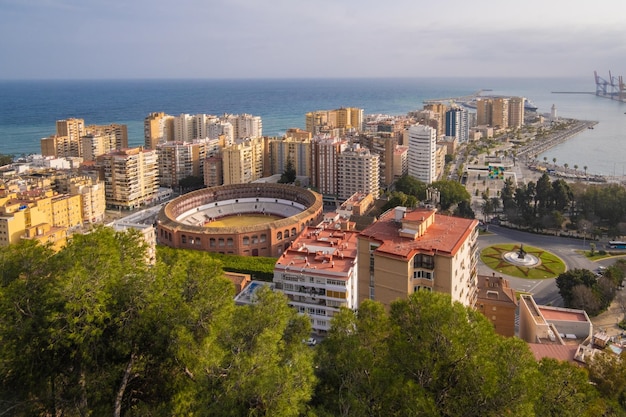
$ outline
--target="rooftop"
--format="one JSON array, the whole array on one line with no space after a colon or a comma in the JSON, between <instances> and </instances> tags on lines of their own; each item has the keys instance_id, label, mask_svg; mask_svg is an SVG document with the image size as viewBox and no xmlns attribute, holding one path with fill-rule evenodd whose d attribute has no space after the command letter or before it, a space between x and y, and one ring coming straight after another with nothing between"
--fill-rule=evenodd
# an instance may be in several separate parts
<instances>
[{"instance_id":1,"label":"rooftop","mask_svg":"<svg viewBox=\"0 0 626 417\"><path fill-rule=\"evenodd\" d=\"M323 224L319 227L307 227L285 252L281 256L274 267L286 271L305 272L309 275L334 275L339 279L350 279L350 271L354 268L357 252L357 240L358 232L342 230L334 227L335 223Z\"/></svg>"},{"instance_id":2,"label":"rooftop","mask_svg":"<svg viewBox=\"0 0 626 417\"><path fill-rule=\"evenodd\" d=\"M478 224L478 220L448 216L437 214L435 209L421 208L410 210L406 210L402 218L398 221L396 217L399 207L394 210L390 210L380 216L379 220L362 231L362 236L381 242L376 252L409 259L418 251L426 251L450 256L456 253ZM417 233L424 228L424 233Z\"/></svg>"},{"instance_id":3,"label":"rooftop","mask_svg":"<svg viewBox=\"0 0 626 417\"><path fill-rule=\"evenodd\" d=\"M557 309L549 307L543 306L539 306L539 309L544 318L547 320L569 321L588 322L589 320L583 312L574 310Z\"/></svg>"}]
</instances>

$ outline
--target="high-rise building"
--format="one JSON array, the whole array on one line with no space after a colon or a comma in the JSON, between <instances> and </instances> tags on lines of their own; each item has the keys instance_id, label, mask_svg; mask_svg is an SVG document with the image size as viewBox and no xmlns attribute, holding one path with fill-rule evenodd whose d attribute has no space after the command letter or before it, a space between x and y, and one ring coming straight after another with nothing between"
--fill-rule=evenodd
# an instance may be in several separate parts
<instances>
[{"instance_id":1,"label":"high-rise building","mask_svg":"<svg viewBox=\"0 0 626 417\"><path fill-rule=\"evenodd\" d=\"M394 151L393 174L395 179L399 178L408 173L408 146L403 146L397 145Z\"/></svg>"},{"instance_id":2,"label":"high-rise building","mask_svg":"<svg viewBox=\"0 0 626 417\"><path fill-rule=\"evenodd\" d=\"M161 112L154 112L147 116L144 121L144 145L146 149L156 149L158 144L174 140L173 128L174 121L174 117Z\"/></svg>"},{"instance_id":3,"label":"high-rise building","mask_svg":"<svg viewBox=\"0 0 626 417\"><path fill-rule=\"evenodd\" d=\"M352 148L347 149L340 153L337 158L338 184L338 196L341 200L345 200L356 193L372 194L373 196L377 197L379 193L379 156L370 152L369 149L359 147L359 145L353 145Z\"/></svg>"},{"instance_id":4,"label":"high-rise building","mask_svg":"<svg viewBox=\"0 0 626 417\"><path fill-rule=\"evenodd\" d=\"M370 150L373 154L377 154L379 157L379 179L381 186L388 187L394 180L394 153L395 149L398 144L398 135L390 132L380 132L376 133L364 133L359 136L359 143L364 147Z\"/></svg>"},{"instance_id":5,"label":"high-rise building","mask_svg":"<svg viewBox=\"0 0 626 417\"><path fill-rule=\"evenodd\" d=\"M305 115L305 130L314 135L328 132L334 129L338 129L341 131L352 130L361 131L363 123L363 109L347 107L349 108L341 108L333 110L321 110L310 112Z\"/></svg>"},{"instance_id":6,"label":"high-rise building","mask_svg":"<svg viewBox=\"0 0 626 417\"><path fill-rule=\"evenodd\" d=\"M315 136L311 142L311 185L324 195L338 195L337 157L347 146L347 142L336 137L322 136Z\"/></svg>"},{"instance_id":7,"label":"high-rise building","mask_svg":"<svg viewBox=\"0 0 626 417\"><path fill-rule=\"evenodd\" d=\"M46 156L63 157L82 157L82 149L80 139L85 133L84 119L71 118L71 119L60 120L56 121L56 132L55 134L41 140L41 147L42 155Z\"/></svg>"},{"instance_id":8,"label":"high-rise building","mask_svg":"<svg viewBox=\"0 0 626 417\"><path fill-rule=\"evenodd\" d=\"M489 98L478 98L476 101L476 122L478 126L492 125L492 100Z\"/></svg>"},{"instance_id":9,"label":"high-rise building","mask_svg":"<svg viewBox=\"0 0 626 417\"><path fill-rule=\"evenodd\" d=\"M459 143L466 143L469 139L469 112L465 109L461 107L455 107L448 110L445 114L445 136L450 137L455 137Z\"/></svg>"},{"instance_id":10,"label":"high-rise building","mask_svg":"<svg viewBox=\"0 0 626 417\"><path fill-rule=\"evenodd\" d=\"M332 218L316 227L307 227L279 258L274 268L274 284L276 289L286 295L291 306L309 317L313 331L323 334L330 329L332 317L339 313L341 307L353 309L357 307L358 278L357 257L357 232L343 229L339 223L333 223Z\"/></svg>"},{"instance_id":11,"label":"high-rise building","mask_svg":"<svg viewBox=\"0 0 626 417\"><path fill-rule=\"evenodd\" d=\"M123 124L111 124L107 125L89 125L85 127L85 135L100 136L109 138L111 149L123 149L128 148L128 134L127 125Z\"/></svg>"},{"instance_id":12,"label":"high-rise building","mask_svg":"<svg viewBox=\"0 0 626 417\"><path fill-rule=\"evenodd\" d=\"M103 221L106 209L105 188L104 182L92 179L91 177L73 177L69 179L69 189L70 195L80 195L81 199L83 221L86 223L97 223Z\"/></svg>"},{"instance_id":13,"label":"high-rise building","mask_svg":"<svg viewBox=\"0 0 626 417\"><path fill-rule=\"evenodd\" d=\"M492 100L492 118L491 125L495 127L499 127L501 129L507 129L509 126L509 98L497 97Z\"/></svg>"},{"instance_id":14,"label":"high-rise building","mask_svg":"<svg viewBox=\"0 0 626 417\"><path fill-rule=\"evenodd\" d=\"M233 127L233 134L235 141L251 138L259 138L263 136L262 131L262 122L261 117L248 114L239 114L235 115L231 114L226 114L221 119L222 121L231 123Z\"/></svg>"},{"instance_id":15,"label":"high-rise building","mask_svg":"<svg viewBox=\"0 0 626 417\"><path fill-rule=\"evenodd\" d=\"M436 130L431 127L417 124L408 128L408 174L417 179L428 184L436 180L437 171L436 170Z\"/></svg>"},{"instance_id":16,"label":"high-rise building","mask_svg":"<svg viewBox=\"0 0 626 417\"><path fill-rule=\"evenodd\" d=\"M271 167L270 174L281 174L285 171L288 161L291 161L293 167L296 171L296 176L303 176L307 178L311 176L311 142L309 138L301 139L286 136L283 138L276 138L269 140L269 159Z\"/></svg>"},{"instance_id":17,"label":"high-rise building","mask_svg":"<svg viewBox=\"0 0 626 417\"><path fill-rule=\"evenodd\" d=\"M525 109L525 97L511 97L509 100L509 118L508 123L509 127L519 128L524 125Z\"/></svg>"},{"instance_id":18,"label":"high-rise building","mask_svg":"<svg viewBox=\"0 0 626 417\"><path fill-rule=\"evenodd\" d=\"M168 142L157 146L158 161L159 181L161 186L168 187L178 187L180 180L190 176L203 177L203 166L206 155L206 141L199 140L192 142Z\"/></svg>"},{"instance_id":19,"label":"high-rise building","mask_svg":"<svg viewBox=\"0 0 626 417\"><path fill-rule=\"evenodd\" d=\"M359 304L368 299L379 301L387 307L395 300L402 299L419 290L433 291L449 294L453 301L457 301L466 306L474 306L477 294L477 220L453 217L436 214L436 210L426 209L407 210L403 207L397 207L381 215L377 221L361 232L358 238L358 295Z\"/></svg>"},{"instance_id":20,"label":"high-rise building","mask_svg":"<svg viewBox=\"0 0 626 417\"><path fill-rule=\"evenodd\" d=\"M442 103L432 103L424 105L424 110L431 111L434 113L433 116L437 123L436 127L437 131L437 136L444 135L445 129L445 117L447 109L446 105Z\"/></svg>"},{"instance_id":21,"label":"high-rise building","mask_svg":"<svg viewBox=\"0 0 626 417\"><path fill-rule=\"evenodd\" d=\"M157 154L157 150L143 150L139 147L130 149L120 150L99 156L96 160L96 166L100 169L101 175L105 183L105 194L107 206L122 209L133 209L152 202L156 197L159 189Z\"/></svg>"},{"instance_id":22,"label":"high-rise building","mask_svg":"<svg viewBox=\"0 0 626 417\"><path fill-rule=\"evenodd\" d=\"M263 138L259 137L243 141L223 149L222 156L223 179L224 185L237 184L245 184L257 180L263 176L264 144Z\"/></svg>"}]
</instances>

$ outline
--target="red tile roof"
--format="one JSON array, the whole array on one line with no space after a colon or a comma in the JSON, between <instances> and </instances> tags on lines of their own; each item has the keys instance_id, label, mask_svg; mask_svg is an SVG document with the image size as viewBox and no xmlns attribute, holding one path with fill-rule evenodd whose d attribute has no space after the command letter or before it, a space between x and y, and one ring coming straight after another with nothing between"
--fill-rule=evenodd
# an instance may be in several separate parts
<instances>
[{"instance_id":1,"label":"red tile roof","mask_svg":"<svg viewBox=\"0 0 626 417\"><path fill-rule=\"evenodd\" d=\"M416 209L411 211L407 210L402 222L420 223L431 216L435 216L434 221L423 235L414 239L400 236L399 231L402 226L395 221L395 210L390 210L380 216L379 220L361 232L362 236L382 243L375 252L408 259L416 253L425 251L442 255L453 256L459 249L478 224L477 220L434 214L436 210L430 209Z\"/></svg>"}]
</instances>

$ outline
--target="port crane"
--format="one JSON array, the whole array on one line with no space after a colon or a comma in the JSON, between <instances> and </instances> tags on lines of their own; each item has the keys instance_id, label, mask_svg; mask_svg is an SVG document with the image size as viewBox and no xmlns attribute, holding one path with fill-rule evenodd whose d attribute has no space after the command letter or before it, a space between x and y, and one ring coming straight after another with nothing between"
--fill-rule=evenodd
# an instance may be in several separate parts
<instances>
[{"instance_id":1,"label":"port crane","mask_svg":"<svg viewBox=\"0 0 626 417\"><path fill-rule=\"evenodd\" d=\"M623 76L613 76L610 70L609 73L609 77L606 79L598 75L597 71L594 71L594 74L596 86L596 95L621 101L626 101L626 84L624 83Z\"/></svg>"}]
</instances>

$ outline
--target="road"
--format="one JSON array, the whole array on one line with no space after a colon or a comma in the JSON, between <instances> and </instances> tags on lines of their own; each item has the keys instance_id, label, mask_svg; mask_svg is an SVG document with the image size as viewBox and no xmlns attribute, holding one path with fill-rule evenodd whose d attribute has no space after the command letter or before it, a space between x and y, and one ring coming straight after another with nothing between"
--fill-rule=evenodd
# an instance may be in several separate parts
<instances>
[{"instance_id":1,"label":"road","mask_svg":"<svg viewBox=\"0 0 626 417\"><path fill-rule=\"evenodd\" d=\"M488 225L489 234L481 235L478 240L479 249L500 243L519 243L544 249L556 255L563 260L568 269L588 269L593 271L598 267L597 263L591 261L575 251L583 249L583 241L571 238L535 234L493 225ZM508 279L510 286L516 290L532 293L534 298L539 305L563 306L563 302L559 294L555 279L532 280L515 277L499 273L495 273ZM491 275L494 271L479 260L478 265L478 272L482 275ZM589 241L587 241L587 250Z\"/></svg>"}]
</instances>

